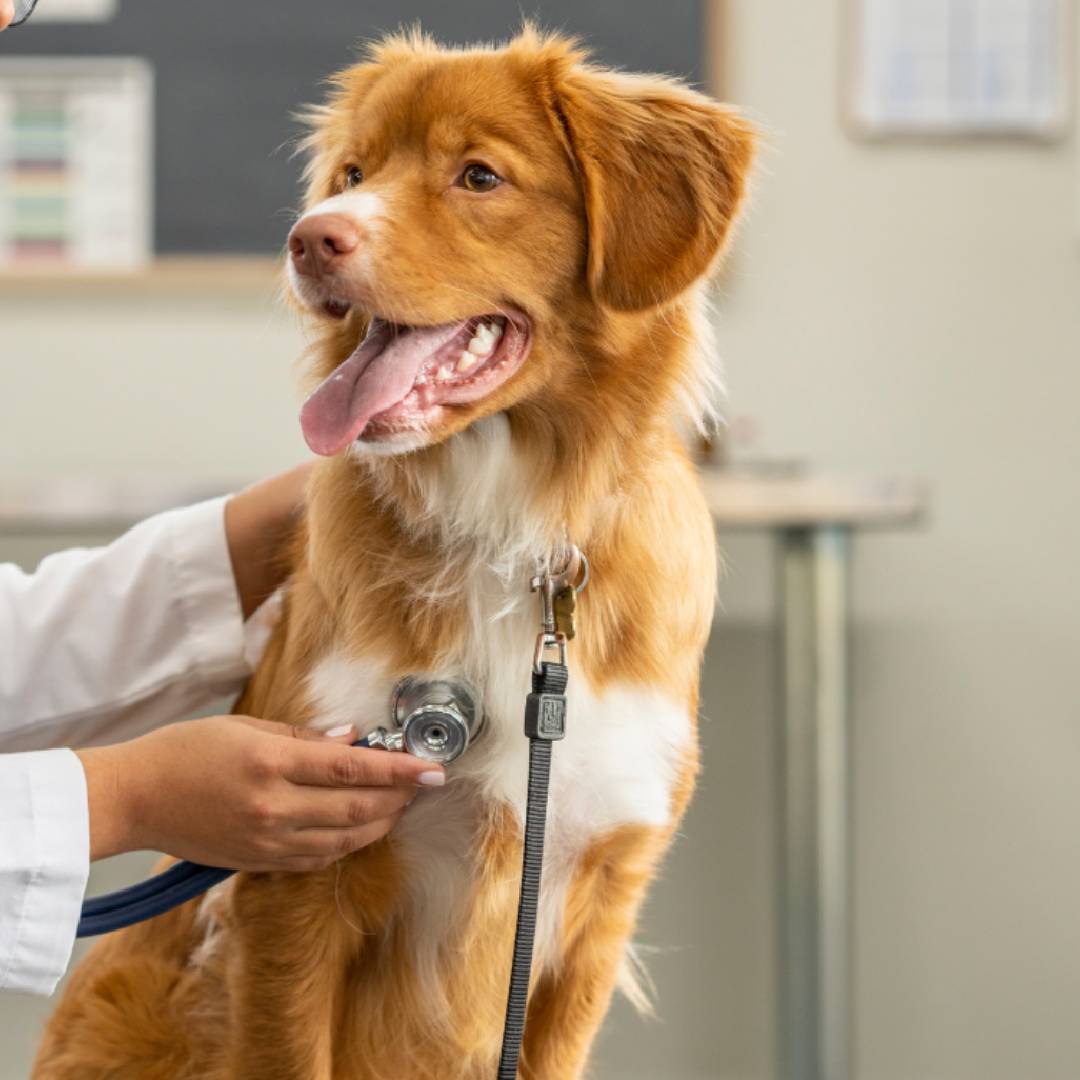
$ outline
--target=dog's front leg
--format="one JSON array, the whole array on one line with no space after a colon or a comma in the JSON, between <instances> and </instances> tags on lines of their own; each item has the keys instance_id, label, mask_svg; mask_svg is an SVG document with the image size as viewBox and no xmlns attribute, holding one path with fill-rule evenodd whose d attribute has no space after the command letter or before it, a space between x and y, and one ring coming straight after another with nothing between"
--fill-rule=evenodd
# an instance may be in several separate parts
<instances>
[{"instance_id":1,"label":"dog's front leg","mask_svg":"<svg viewBox=\"0 0 1080 1080\"><path fill-rule=\"evenodd\" d=\"M238 876L232 901L233 914L229 965L230 1023L227 1056L229 1080L332 1080L333 1040L347 963L356 956L363 940L339 918L335 901L338 866L322 872L306 874L252 874Z\"/></svg>"},{"instance_id":2,"label":"dog's front leg","mask_svg":"<svg viewBox=\"0 0 1080 1080\"><path fill-rule=\"evenodd\" d=\"M558 970L541 978L533 992L528 1013L520 1075L525 1080L577 1080L583 1073L592 1043L606 1014L644 893L669 842L670 830L626 825L588 849L576 879L567 895L563 935L564 949Z\"/></svg>"}]
</instances>

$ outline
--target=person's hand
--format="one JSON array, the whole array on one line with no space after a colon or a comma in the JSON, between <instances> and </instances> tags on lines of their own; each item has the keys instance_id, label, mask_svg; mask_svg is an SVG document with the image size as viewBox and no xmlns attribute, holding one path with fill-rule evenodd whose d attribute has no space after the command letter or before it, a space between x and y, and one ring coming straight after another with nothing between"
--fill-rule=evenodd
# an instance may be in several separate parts
<instances>
[{"instance_id":1,"label":"person's hand","mask_svg":"<svg viewBox=\"0 0 1080 1080\"><path fill-rule=\"evenodd\" d=\"M170 725L122 745L78 751L87 777L92 860L132 850L153 850L211 865L253 871L318 869L386 835L422 785L440 786L446 778L441 767L406 754L351 747L357 731L339 728L325 734L245 717L213 717Z\"/></svg>"},{"instance_id":2,"label":"person's hand","mask_svg":"<svg viewBox=\"0 0 1080 1080\"><path fill-rule=\"evenodd\" d=\"M0 0L0 32L8 27L14 19L15 13L14 4L14 0Z\"/></svg>"},{"instance_id":3,"label":"person's hand","mask_svg":"<svg viewBox=\"0 0 1080 1080\"><path fill-rule=\"evenodd\" d=\"M225 528L230 558L243 616L246 620L282 582L288 569L285 545L303 509L312 463L307 463L256 484L229 498L225 510Z\"/></svg>"}]
</instances>

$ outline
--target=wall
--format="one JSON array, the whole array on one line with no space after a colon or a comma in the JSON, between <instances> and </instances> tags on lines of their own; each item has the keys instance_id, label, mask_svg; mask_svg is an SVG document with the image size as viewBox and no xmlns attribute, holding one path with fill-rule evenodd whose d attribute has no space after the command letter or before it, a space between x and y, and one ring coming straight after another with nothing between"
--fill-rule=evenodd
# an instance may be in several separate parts
<instances>
[{"instance_id":1,"label":"wall","mask_svg":"<svg viewBox=\"0 0 1080 1080\"><path fill-rule=\"evenodd\" d=\"M864 144L847 138L837 122L839 2L733 4L731 92L771 133L753 210L725 291L721 331L734 412L754 417L762 432L757 451L805 456L828 468L925 476L934 488L932 519L923 534L868 537L859 542L855 570L854 696L856 1073L865 1080L1065 1080L1076 1075L1080 1041L1073 1004L1080 995L1080 865L1076 826L1080 818L1080 698L1078 600L1080 397L1080 184L1075 136L1062 143ZM762 1043L737 1034L729 1076L768 1076ZM734 553L738 589L758 554L740 546ZM728 621L741 627L758 609L731 597ZM763 956L757 941L737 961L748 972ZM767 803L756 789L743 812ZM765 877L748 887L764 903Z\"/></svg>"}]
</instances>

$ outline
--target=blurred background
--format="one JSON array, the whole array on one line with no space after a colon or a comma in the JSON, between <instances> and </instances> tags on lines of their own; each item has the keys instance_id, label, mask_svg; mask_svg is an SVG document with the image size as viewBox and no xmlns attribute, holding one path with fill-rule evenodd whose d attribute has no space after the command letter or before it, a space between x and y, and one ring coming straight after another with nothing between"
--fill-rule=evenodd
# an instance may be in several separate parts
<instances>
[{"instance_id":1,"label":"blurred background","mask_svg":"<svg viewBox=\"0 0 1080 1080\"><path fill-rule=\"evenodd\" d=\"M545 25L583 34L604 62L680 75L740 105L766 135L750 211L718 291L718 335L729 388L727 434L707 470L728 568L705 672L703 784L640 929L657 986L658 1018L648 1022L616 1004L595 1053L599 1080L768 1080L778 1077L877 1080L1071 1080L1080 1074L1080 624L1080 422L1080 166L1075 135L1077 46L1073 0L819 0L815 3L537 1L526 8ZM0 558L31 566L56 547L105 540L141 511L229 488L301 458L293 369L304 332L279 303L276 261L298 195L292 110L321 96L320 79L350 61L357 41L414 18L446 42L506 36L520 20L519 7L490 0L385 2L44 0L30 25L0 36ZM848 758L838 772L833 837L850 856L849 905L830 909L843 973L813 1006L839 1024L846 1052L789 1062L792 1029L817 1030L818 1016L784 1015L793 958L784 926L792 709L784 674L777 564L787 545L822 528L851 542L850 594L839 683L847 688ZM49 1002L0 993L0 1079L24 1077ZM134 856L96 869L95 891L141 877L149 860Z\"/></svg>"}]
</instances>

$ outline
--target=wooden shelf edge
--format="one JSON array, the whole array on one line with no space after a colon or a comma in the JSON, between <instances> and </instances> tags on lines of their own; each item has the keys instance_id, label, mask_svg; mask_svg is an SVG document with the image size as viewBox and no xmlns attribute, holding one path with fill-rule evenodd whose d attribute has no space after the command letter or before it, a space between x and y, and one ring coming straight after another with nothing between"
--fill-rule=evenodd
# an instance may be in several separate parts
<instances>
[{"instance_id":1,"label":"wooden shelf edge","mask_svg":"<svg viewBox=\"0 0 1080 1080\"><path fill-rule=\"evenodd\" d=\"M282 260L278 257L254 255L167 255L158 257L143 267L130 270L98 270L76 267L0 267L0 299L14 291L39 292L46 288L61 290L86 288L116 290L152 288L271 288L283 283Z\"/></svg>"}]
</instances>

